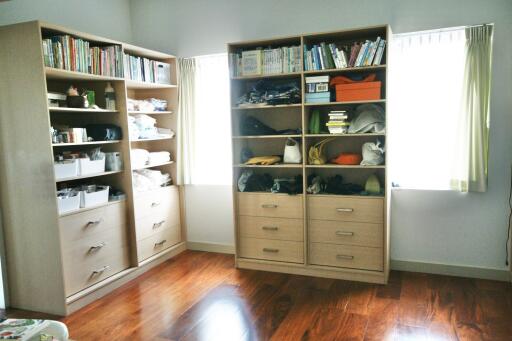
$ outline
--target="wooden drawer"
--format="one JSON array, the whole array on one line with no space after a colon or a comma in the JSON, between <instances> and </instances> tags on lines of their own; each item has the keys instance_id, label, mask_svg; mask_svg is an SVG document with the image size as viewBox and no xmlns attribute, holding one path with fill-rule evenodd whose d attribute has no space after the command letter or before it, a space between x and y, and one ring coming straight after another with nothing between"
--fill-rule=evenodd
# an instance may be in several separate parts
<instances>
[{"instance_id":1,"label":"wooden drawer","mask_svg":"<svg viewBox=\"0 0 512 341\"><path fill-rule=\"evenodd\" d=\"M180 226L174 226L158 232L145 239L138 241L137 244L138 260L140 262L180 242L181 236Z\"/></svg>"},{"instance_id":2,"label":"wooden drawer","mask_svg":"<svg viewBox=\"0 0 512 341\"><path fill-rule=\"evenodd\" d=\"M175 211L171 211L170 209L160 209L153 214L140 219L136 219L136 232L137 240L141 240L149 237L161 231L174 226L180 225L180 214L179 210Z\"/></svg>"},{"instance_id":3,"label":"wooden drawer","mask_svg":"<svg viewBox=\"0 0 512 341\"><path fill-rule=\"evenodd\" d=\"M121 226L125 227L127 218L126 215L126 204L123 202L113 204L90 210L66 216L59 218L59 225L63 246L63 247L75 245L74 243L85 238L101 237L106 230Z\"/></svg>"},{"instance_id":4,"label":"wooden drawer","mask_svg":"<svg viewBox=\"0 0 512 341\"><path fill-rule=\"evenodd\" d=\"M347 221L364 222L377 223L383 223L384 217L384 198L348 198L333 196L308 196L308 214L310 219Z\"/></svg>"},{"instance_id":5,"label":"wooden drawer","mask_svg":"<svg viewBox=\"0 0 512 341\"><path fill-rule=\"evenodd\" d=\"M243 216L239 216L239 229L241 237L246 237L281 240L298 241L303 241L304 237L303 224L303 219L277 218Z\"/></svg>"},{"instance_id":6,"label":"wooden drawer","mask_svg":"<svg viewBox=\"0 0 512 341\"><path fill-rule=\"evenodd\" d=\"M146 192L138 193L134 193L134 207L135 219L140 219L154 214L157 212L167 211L180 212L179 207L179 191L177 186L170 186L166 187L163 187L159 189Z\"/></svg>"},{"instance_id":7,"label":"wooden drawer","mask_svg":"<svg viewBox=\"0 0 512 341\"><path fill-rule=\"evenodd\" d=\"M130 264L129 259L129 248L113 248L102 254L98 254L94 257L80 263L75 263L67 261L64 262L64 272L66 292L66 296L69 296L78 292L117 273L128 268Z\"/></svg>"},{"instance_id":8,"label":"wooden drawer","mask_svg":"<svg viewBox=\"0 0 512 341\"><path fill-rule=\"evenodd\" d=\"M304 260L303 254L304 246L303 242L287 241L264 239L240 237L239 256L243 258L250 258L285 262L302 263Z\"/></svg>"},{"instance_id":9,"label":"wooden drawer","mask_svg":"<svg viewBox=\"0 0 512 341\"><path fill-rule=\"evenodd\" d=\"M354 245L374 247L383 247L383 224L365 223L318 220L309 220L309 239L311 242L330 243L349 245Z\"/></svg>"},{"instance_id":10,"label":"wooden drawer","mask_svg":"<svg viewBox=\"0 0 512 341\"><path fill-rule=\"evenodd\" d=\"M321 243L311 243L309 251L310 259L311 264L359 269L379 271L383 271L383 248L377 248L354 246L341 245Z\"/></svg>"},{"instance_id":11,"label":"wooden drawer","mask_svg":"<svg viewBox=\"0 0 512 341\"><path fill-rule=\"evenodd\" d=\"M238 215L271 217L294 218L303 219L303 214L302 195L273 194L261 193L238 193Z\"/></svg>"}]
</instances>

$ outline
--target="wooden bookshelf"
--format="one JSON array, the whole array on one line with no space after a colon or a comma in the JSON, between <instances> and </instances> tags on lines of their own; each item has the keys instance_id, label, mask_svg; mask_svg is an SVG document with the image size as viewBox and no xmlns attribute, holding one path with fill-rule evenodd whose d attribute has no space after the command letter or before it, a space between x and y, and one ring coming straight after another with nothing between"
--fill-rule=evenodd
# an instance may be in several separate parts
<instances>
[{"instance_id":1,"label":"wooden bookshelf","mask_svg":"<svg viewBox=\"0 0 512 341\"><path fill-rule=\"evenodd\" d=\"M168 173L176 181L176 139L170 138L129 141L129 114L150 114L157 120L157 127L170 129L177 133L177 116L169 114L178 110L178 92L177 63L175 56L40 21L34 21L0 27L0 38L3 48L13 52L0 55L0 63L4 68L0 83L0 87L13 89L9 93L1 92L0 134L5 137L4 150L16 150L20 156L9 157L9 167L5 155L0 158L1 196L5 242L10 246L6 253L6 266L10 304L14 308L63 316L81 308L162 262L185 250L185 227L182 221L182 186L168 186L145 192L137 192L132 178L131 148L144 148L151 152L168 151L173 160L144 167ZM105 76L45 66L43 40L57 35L67 35L89 41L92 46L118 46L123 57L125 53L169 64L169 85L135 81L121 77ZM66 152L85 152L100 146L103 152L118 152L123 162L123 170L56 179L53 165L55 154ZM90 184L107 185L126 194L126 200L111 201L86 208L79 208L59 214L57 192L64 187L78 188ZM105 88L108 81L115 88L116 110L48 107L47 91L63 93L72 85L95 92L96 104L105 109ZM120 127L123 137L118 140L51 144L50 126L82 127L89 124L110 124ZM151 234L149 238L166 240L164 247L158 250L148 249L149 241L140 236L141 222L147 213L151 217L165 214L173 224L162 229L168 235ZM127 107L128 98L135 99L159 98L168 101L167 112L128 112ZM98 258L77 259L68 251L90 246L85 241L77 244L76 240L91 240L88 231L96 231L95 238L106 242L105 252L100 251ZM158 212L145 209L156 197L162 200ZM92 277L91 273L108 265L105 271ZM84 229L89 221L100 227ZM103 233L104 227L116 233ZM78 234L70 237L73 230Z\"/></svg>"},{"instance_id":2,"label":"wooden bookshelf","mask_svg":"<svg viewBox=\"0 0 512 341\"><path fill-rule=\"evenodd\" d=\"M386 112L387 96L388 48L391 35L390 26L374 26L338 31L308 34L272 39L251 41L228 44L228 53L265 48L275 48L300 45L302 71L298 72L266 75L231 76L232 151L233 155L233 192L235 215L236 266L241 268L378 283L386 283L389 275L389 222L390 184L387 177L388 169L386 164L372 166L327 164L319 165L308 165L308 151L311 146L327 138L334 138L325 146L327 161L345 152L360 153L364 143L379 140L385 141L388 132L376 133L333 134L309 132L309 119L314 109L325 115L331 110L346 110L351 113L358 105L371 104L381 106ZM313 70L304 70L304 47L323 42L345 45L358 41L375 40L379 36L386 40L387 44L381 65ZM330 75L359 76L374 73L382 83L381 100L333 101L321 103L305 103L305 78L311 76ZM236 101L256 82L262 80L279 82L300 79L302 102L297 104L269 105L235 105ZM308 177L314 174L326 179L338 175L343 176L344 182L364 186L368 176L375 174L384 190L382 195L307 193ZM302 191L299 195L275 194L269 192L239 192L238 181L241 174L247 171L260 175L269 174L274 178L291 178L302 176ZM325 234L318 235L318 229L329 230L336 220L339 224L338 230L357 222L374 227L376 233L383 236L377 252L367 252L370 247L364 241L352 242L347 239L341 240L335 234L325 241ZM241 162L241 151L247 148L253 152L254 156L283 155L285 138L293 138L301 143L302 164L246 165ZM240 121L251 115L276 130L301 128L302 134L284 135L264 135L248 136L241 133ZM345 246L360 252L354 256L354 263L337 260L332 245L336 245L340 254ZM287 228L275 235L260 228L266 225ZM280 250L274 254L266 253L265 249Z\"/></svg>"}]
</instances>

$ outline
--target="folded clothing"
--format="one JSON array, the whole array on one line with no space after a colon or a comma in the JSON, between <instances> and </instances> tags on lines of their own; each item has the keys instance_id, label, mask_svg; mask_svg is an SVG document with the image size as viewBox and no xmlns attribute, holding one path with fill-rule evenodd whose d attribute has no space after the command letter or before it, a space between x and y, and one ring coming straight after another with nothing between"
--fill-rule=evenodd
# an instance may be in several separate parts
<instances>
[{"instance_id":1,"label":"folded clothing","mask_svg":"<svg viewBox=\"0 0 512 341\"><path fill-rule=\"evenodd\" d=\"M132 176L133 180L133 184L136 191L140 192L152 190L162 187L167 186L173 184L169 174L160 172L161 171L147 169L143 169L134 171Z\"/></svg>"},{"instance_id":2,"label":"folded clothing","mask_svg":"<svg viewBox=\"0 0 512 341\"><path fill-rule=\"evenodd\" d=\"M282 160L280 156L259 156L257 157L253 157L246 161L245 164L250 165L270 165L278 163Z\"/></svg>"},{"instance_id":3,"label":"folded clothing","mask_svg":"<svg viewBox=\"0 0 512 341\"><path fill-rule=\"evenodd\" d=\"M158 164L168 162L171 160L170 155L170 153L166 151L162 151L160 152L150 152L148 157L149 159L149 164Z\"/></svg>"},{"instance_id":4,"label":"folded clothing","mask_svg":"<svg viewBox=\"0 0 512 341\"><path fill-rule=\"evenodd\" d=\"M149 155L150 155L149 151L148 151L144 149L132 149L130 154L131 158L132 169L133 168L141 168L148 164L149 162Z\"/></svg>"}]
</instances>

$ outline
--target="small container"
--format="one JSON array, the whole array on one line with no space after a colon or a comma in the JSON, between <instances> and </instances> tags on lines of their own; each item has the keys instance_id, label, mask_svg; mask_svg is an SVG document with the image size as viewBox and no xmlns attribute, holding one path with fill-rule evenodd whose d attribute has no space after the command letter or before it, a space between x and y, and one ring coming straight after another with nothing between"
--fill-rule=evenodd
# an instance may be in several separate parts
<instances>
[{"instance_id":1,"label":"small container","mask_svg":"<svg viewBox=\"0 0 512 341\"><path fill-rule=\"evenodd\" d=\"M65 189L57 192L57 200L58 210L59 214L61 214L80 209L81 199L80 191L77 191L69 189Z\"/></svg>"},{"instance_id":2,"label":"small container","mask_svg":"<svg viewBox=\"0 0 512 341\"><path fill-rule=\"evenodd\" d=\"M80 158L79 160L78 158L79 166L79 175L83 176L84 175L94 174L101 173L105 172L105 158L104 158L100 160L91 160L88 158Z\"/></svg>"},{"instance_id":3,"label":"small container","mask_svg":"<svg viewBox=\"0 0 512 341\"><path fill-rule=\"evenodd\" d=\"M109 195L109 186L92 185L90 186L85 186L80 193L80 207L85 208L96 206L108 203Z\"/></svg>"},{"instance_id":4,"label":"small container","mask_svg":"<svg viewBox=\"0 0 512 341\"><path fill-rule=\"evenodd\" d=\"M67 106L71 108L85 108L85 98L82 96L69 96L69 94L66 98Z\"/></svg>"},{"instance_id":5,"label":"small container","mask_svg":"<svg viewBox=\"0 0 512 341\"><path fill-rule=\"evenodd\" d=\"M54 163L54 168L55 178L58 180L65 178L75 177L79 175L79 170L78 161L75 159L71 159L73 160L69 160L59 161Z\"/></svg>"},{"instance_id":6,"label":"small container","mask_svg":"<svg viewBox=\"0 0 512 341\"><path fill-rule=\"evenodd\" d=\"M161 62L155 62L156 66L156 72L155 77L156 75L155 83L162 84L171 84L171 71L170 64Z\"/></svg>"}]
</instances>

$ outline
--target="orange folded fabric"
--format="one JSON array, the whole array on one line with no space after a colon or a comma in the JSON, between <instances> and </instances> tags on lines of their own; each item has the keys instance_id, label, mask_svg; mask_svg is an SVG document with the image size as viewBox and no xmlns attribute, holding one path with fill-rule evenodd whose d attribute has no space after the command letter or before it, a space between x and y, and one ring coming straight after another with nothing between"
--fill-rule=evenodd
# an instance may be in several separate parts
<instances>
[{"instance_id":1,"label":"orange folded fabric","mask_svg":"<svg viewBox=\"0 0 512 341\"><path fill-rule=\"evenodd\" d=\"M350 153L342 153L336 158L330 161L333 163L343 165L358 165L360 164L362 160L362 156L360 154Z\"/></svg>"}]
</instances>

